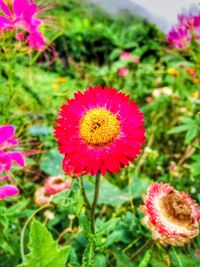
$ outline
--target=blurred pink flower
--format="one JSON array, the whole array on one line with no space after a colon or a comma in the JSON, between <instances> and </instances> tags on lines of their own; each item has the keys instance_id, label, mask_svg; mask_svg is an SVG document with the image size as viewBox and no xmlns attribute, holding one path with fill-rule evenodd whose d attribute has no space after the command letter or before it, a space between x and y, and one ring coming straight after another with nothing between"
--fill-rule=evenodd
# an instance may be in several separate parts
<instances>
[{"instance_id":1,"label":"blurred pink flower","mask_svg":"<svg viewBox=\"0 0 200 267\"><path fill-rule=\"evenodd\" d=\"M189 14L187 15L179 15L178 18L178 24L170 30L169 34L168 32L167 41L173 46L174 46L179 49L187 48L187 47L193 38L198 41L199 39L200 41L200 13L196 15Z\"/></svg>"},{"instance_id":2,"label":"blurred pink flower","mask_svg":"<svg viewBox=\"0 0 200 267\"><path fill-rule=\"evenodd\" d=\"M146 100L147 103L151 103L153 100L153 98L151 97L147 97Z\"/></svg>"},{"instance_id":3,"label":"blurred pink flower","mask_svg":"<svg viewBox=\"0 0 200 267\"><path fill-rule=\"evenodd\" d=\"M36 31L34 32L33 32L28 36L26 40L31 48L35 49L36 50L42 50L45 46L45 42L46 44L44 37L43 37L41 32L37 31Z\"/></svg>"},{"instance_id":4,"label":"blurred pink flower","mask_svg":"<svg viewBox=\"0 0 200 267\"><path fill-rule=\"evenodd\" d=\"M129 59L131 55L131 53L127 51L122 51L120 57L122 59Z\"/></svg>"},{"instance_id":5,"label":"blurred pink flower","mask_svg":"<svg viewBox=\"0 0 200 267\"><path fill-rule=\"evenodd\" d=\"M0 0L0 10L4 14L0 18L0 32L4 32L10 30L16 30L17 34L16 33L17 39L23 40L23 33L26 32L29 34L26 40L30 45L33 49L39 50L43 49L45 42L41 32L39 31L39 27L43 21L36 17L39 12L39 6L32 0L20 0L6 1Z\"/></svg>"},{"instance_id":6,"label":"blurred pink flower","mask_svg":"<svg viewBox=\"0 0 200 267\"><path fill-rule=\"evenodd\" d=\"M129 71L128 68L127 68L123 67L125 68L120 68L118 71L118 76L121 76L122 77L127 75Z\"/></svg>"},{"instance_id":7,"label":"blurred pink flower","mask_svg":"<svg viewBox=\"0 0 200 267\"><path fill-rule=\"evenodd\" d=\"M65 190L70 189L72 181L71 179L64 180L64 177L60 175L58 176L53 176L48 178L45 183L45 190L48 194L53 195L51 194L56 194Z\"/></svg>"},{"instance_id":8,"label":"blurred pink flower","mask_svg":"<svg viewBox=\"0 0 200 267\"><path fill-rule=\"evenodd\" d=\"M24 167L25 163L25 161L23 155L19 152L16 151L12 152L7 151L18 144L18 142L15 138L14 140L14 126L10 125L2 125L4 126L0 126L0 173L2 173L4 171L9 171L11 168L13 163L17 163L19 166Z\"/></svg>"},{"instance_id":9,"label":"blurred pink flower","mask_svg":"<svg viewBox=\"0 0 200 267\"><path fill-rule=\"evenodd\" d=\"M19 192L18 188L13 185L2 185L4 186L0 186L0 200L4 199L11 196L19 194Z\"/></svg>"},{"instance_id":10,"label":"blurred pink flower","mask_svg":"<svg viewBox=\"0 0 200 267\"><path fill-rule=\"evenodd\" d=\"M139 63L140 61L140 57L138 56L133 56L133 62L135 63Z\"/></svg>"}]
</instances>

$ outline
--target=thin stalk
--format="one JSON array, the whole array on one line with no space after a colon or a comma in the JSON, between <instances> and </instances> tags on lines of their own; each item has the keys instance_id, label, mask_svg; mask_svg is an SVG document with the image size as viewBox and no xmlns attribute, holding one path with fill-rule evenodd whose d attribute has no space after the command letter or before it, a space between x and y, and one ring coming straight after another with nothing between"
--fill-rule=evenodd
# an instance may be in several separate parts
<instances>
[{"instance_id":1,"label":"thin stalk","mask_svg":"<svg viewBox=\"0 0 200 267\"><path fill-rule=\"evenodd\" d=\"M100 173L97 173L96 177L95 186L95 191L93 201L90 212L91 228L92 233L95 234L95 211L97 204L99 195L100 183Z\"/></svg>"},{"instance_id":2,"label":"thin stalk","mask_svg":"<svg viewBox=\"0 0 200 267\"><path fill-rule=\"evenodd\" d=\"M37 213L46 208L50 206L50 204L48 204L38 209L29 216L24 225L21 233L20 242L20 250L22 261L25 262L25 258L24 245L24 238L26 229L28 225L32 219Z\"/></svg>"},{"instance_id":3,"label":"thin stalk","mask_svg":"<svg viewBox=\"0 0 200 267\"><path fill-rule=\"evenodd\" d=\"M81 186L81 190L85 204L85 205L87 209L91 209L91 206L87 196L85 190L82 177L81 175L80 180Z\"/></svg>"},{"instance_id":4,"label":"thin stalk","mask_svg":"<svg viewBox=\"0 0 200 267\"><path fill-rule=\"evenodd\" d=\"M135 258L142 253L148 248L154 244L153 240L152 239L148 239L144 244L144 245L141 246L131 257L131 259L134 259Z\"/></svg>"}]
</instances>

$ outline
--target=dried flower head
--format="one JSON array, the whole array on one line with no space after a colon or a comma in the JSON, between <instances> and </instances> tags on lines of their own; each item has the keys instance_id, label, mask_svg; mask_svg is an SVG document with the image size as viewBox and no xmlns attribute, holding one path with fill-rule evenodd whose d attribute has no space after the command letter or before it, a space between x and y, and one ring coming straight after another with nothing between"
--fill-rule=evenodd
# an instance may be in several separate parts
<instances>
[{"instance_id":1,"label":"dried flower head","mask_svg":"<svg viewBox=\"0 0 200 267\"><path fill-rule=\"evenodd\" d=\"M169 184L155 183L149 187L147 193L144 199L145 205L143 207L143 211L146 215L143 221L146 226L151 230L153 239L158 240L162 244L166 245L167 244L181 246L188 242L199 234L199 229L198 222L200 218L200 213L198 209L198 206L195 202L189 195L184 192L179 192L169 185Z\"/></svg>"}]
</instances>

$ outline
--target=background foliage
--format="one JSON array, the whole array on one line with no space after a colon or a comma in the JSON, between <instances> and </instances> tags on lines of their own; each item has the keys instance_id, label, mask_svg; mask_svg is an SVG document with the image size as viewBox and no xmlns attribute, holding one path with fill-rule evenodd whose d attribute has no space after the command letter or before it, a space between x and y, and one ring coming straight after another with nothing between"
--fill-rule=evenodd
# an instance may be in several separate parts
<instances>
[{"instance_id":1,"label":"background foliage","mask_svg":"<svg viewBox=\"0 0 200 267\"><path fill-rule=\"evenodd\" d=\"M51 263L45 261L42 266L63 266L66 260L66 266L116 266L163 267L167 266L194 267L199 266L200 237L196 238L190 246L181 248L162 247L150 244L150 234L141 222L143 216L139 207L142 203L142 196L153 181L170 182L177 190L189 192L195 200L200 201L200 175L199 136L200 131L199 96L200 62L195 49L184 54L169 48L165 41L165 36L153 25L135 15L123 14L115 18L111 18L101 10L75 0L63 1L50 13L56 18L55 27L43 29L48 39L56 38L44 53L24 55L26 49L18 45L13 48L12 35L0 40L0 124L15 124L21 149L26 156L26 168L20 171L16 169L13 173L13 178L20 188L21 193L18 197L0 202L0 266L15 266L21 263L20 250L20 234L26 220L38 208L34 202L34 191L49 176L62 174L61 161L53 135L53 128L60 105L77 90L82 90L91 85L106 85L123 91L138 103L145 115L147 143L142 154L134 164L115 175L108 175L102 179L96 226L97 230L96 241L98 245L95 260L92 251L93 242L89 236L87 219L85 215L79 182L75 180L72 189L56 195L51 206L46 208L55 214L50 220L43 209L34 216L44 225L35 220L31 225L30 236L28 228L25 232L25 247L28 254L25 263L18 266L34 266L38 258L52 260ZM132 52L132 56L140 56L140 63L134 63L132 59L124 60L119 57L123 50ZM94 180L85 176L84 181L89 198L93 195ZM123 67L129 68L128 74L123 77L118 77L118 70ZM194 78L187 69L193 69L196 73ZM36 232L40 238L36 238Z\"/></svg>"}]
</instances>

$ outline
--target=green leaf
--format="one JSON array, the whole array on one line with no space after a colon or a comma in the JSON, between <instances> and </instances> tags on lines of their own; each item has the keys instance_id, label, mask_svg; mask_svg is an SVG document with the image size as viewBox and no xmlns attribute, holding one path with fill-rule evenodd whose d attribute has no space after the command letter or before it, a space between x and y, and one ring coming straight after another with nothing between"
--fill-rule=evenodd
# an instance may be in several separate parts
<instances>
[{"instance_id":1,"label":"green leaf","mask_svg":"<svg viewBox=\"0 0 200 267\"><path fill-rule=\"evenodd\" d=\"M97 254L96 257L96 265L94 266L103 267L107 267L107 263L105 255L101 254Z\"/></svg>"},{"instance_id":2,"label":"green leaf","mask_svg":"<svg viewBox=\"0 0 200 267\"><path fill-rule=\"evenodd\" d=\"M193 127L193 128L190 129L187 133L185 137L185 142L184 140L185 144L189 144L197 135L198 133L198 129Z\"/></svg>"},{"instance_id":3,"label":"green leaf","mask_svg":"<svg viewBox=\"0 0 200 267\"><path fill-rule=\"evenodd\" d=\"M150 259L151 258L152 248L148 250L146 251L148 252L146 252L144 257L142 261L140 263L138 267L147 267Z\"/></svg>"},{"instance_id":4,"label":"green leaf","mask_svg":"<svg viewBox=\"0 0 200 267\"><path fill-rule=\"evenodd\" d=\"M17 266L20 267L64 267L69 255L70 251L70 247L69 246L61 247L63 248L58 248L57 243L58 242L54 241L50 233L45 227L45 226L38 221L35 220L32 224L31 226L30 235L30 239L29 246L30 252L27 256L26 254L25 262Z\"/></svg>"},{"instance_id":5,"label":"green leaf","mask_svg":"<svg viewBox=\"0 0 200 267\"><path fill-rule=\"evenodd\" d=\"M95 267L95 255L94 248L95 250L94 243L94 242L90 240L90 241L87 246L84 252L83 256L82 267Z\"/></svg>"},{"instance_id":6,"label":"green leaf","mask_svg":"<svg viewBox=\"0 0 200 267\"><path fill-rule=\"evenodd\" d=\"M41 158L40 169L50 176L54 176L58 175L63 174L62 165L62 160L63 156L59 153L57 149L52 149L47 153L43 154Z\"/></svg>"},{"instance_id":7,"label":"green leaf","mask_svg":"<svg viewBox=\"0 0 200 267\"><path fill-rule=\"evenodd\" d=\"M186 131L190 129L192 127L189 125L181 125L176 127L175 127L168 131L168 134L174 134Z\"/></svg>"}]
</instances>

